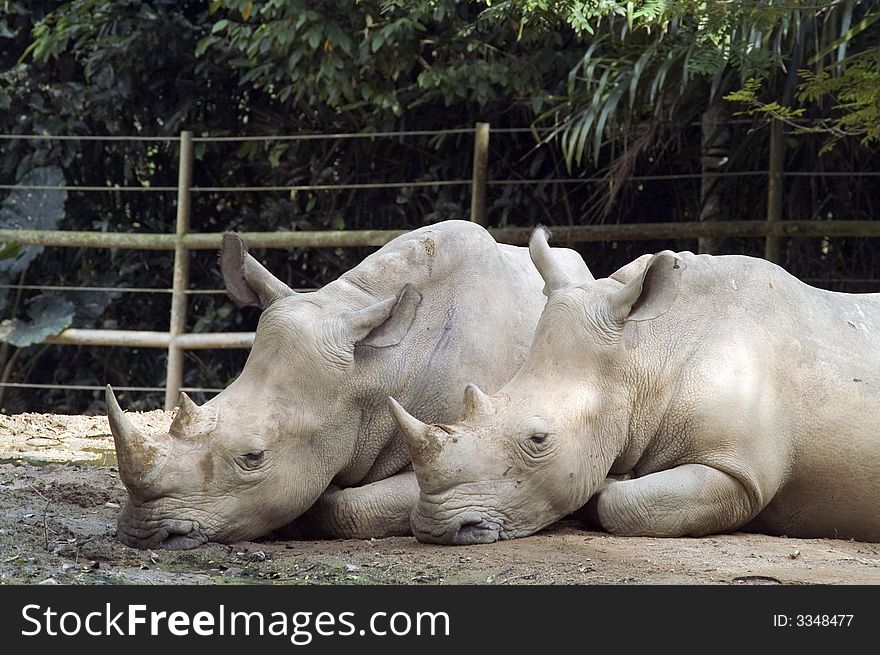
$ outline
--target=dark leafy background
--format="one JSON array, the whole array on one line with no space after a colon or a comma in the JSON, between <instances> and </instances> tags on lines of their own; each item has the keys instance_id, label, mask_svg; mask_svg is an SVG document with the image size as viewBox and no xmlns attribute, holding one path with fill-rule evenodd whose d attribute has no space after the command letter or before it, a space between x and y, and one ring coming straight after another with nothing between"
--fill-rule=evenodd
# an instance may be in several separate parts
<instances>
[{"instance_id":1,"label":"dark leafy background","mask_svg":"<svg viewBox=\"0 0 880 655\"><path fill-rule=\"evenodd\" d=\"M489 161L489 180L599 178L582 184L490 185L487 201L490 226L696 220L701 208L699 179L629 182L626 175L698 174L701 164L700 116L724 91L736 88L742 67L720 68L705 51L692 83L652 96L648 51L665 58L669 41L655 44L618 37L620 21L598 36L530 10L537 4L434 1L223 2L37 1L0 3L0 134L176 136L185 128L199 135L272 135L466 128L487 120L494 130L532 126L559 132L492 132ZM0 369L3 381L48 384L162 386L166 353L157 350L39 345L41 337L67 327L166 330L170 295L0 289ZM197 143L193 185L215 187L451 180L470 178L472 137L468 134L358 139ZM409 228L469 214L468 185L326 192L201 192L193 195L193 231ZM151 141L0 140L0 184L174 187L177 181L177 144ZM107 231L172 232L176 209L175 192L0 192L0 223L4 227ZM43 248L6 243L0 250L0 284L169 288L172 254L164 252ZM783 266L822 286L856 291L877 290L874 279L880 266L873 241L864 239L798 239L783 242ZM827 175L786 180L784 217L792 219L874 219L878 199L875 180ZM319 287L357 263L370 249L254 252L274 273L298 289ZM792 136L786 144L786 168L793 171L842 173L879 169L877 151L855 139L845 139L820 158L823 134ZM0 388L1 411L101 412L101 393ZM188 329L195 332L252 330L258 313L236 308L224 294L191 296ZM201 351L186 355L185 385L223 388L242 370L244 351ZM758 118L732 125L727 171L763 170L767 165L767 127ZM763 219L766 177L728 177L718 189L727 219ZM585 244L578 247L596 274L604 276L641 253L667 248L696 249L694 241ZM633 98L606 85L597 90L613 108L590 117L597 87L580 81L610 61L631 72L640 60L642 79L625 78ZM195 252L190 285L197 289L222 289L215 253ZM764 62L766 94L783 96L787 81L769 54ZM761 240L732 239L721 244L724 251L761 255ZM122 394L127 408L160 407L162 394ZM866 30L852 46L876 42L877 31ZM594 134L603 113L608 127Z\"/></svg>"}]
</instances>

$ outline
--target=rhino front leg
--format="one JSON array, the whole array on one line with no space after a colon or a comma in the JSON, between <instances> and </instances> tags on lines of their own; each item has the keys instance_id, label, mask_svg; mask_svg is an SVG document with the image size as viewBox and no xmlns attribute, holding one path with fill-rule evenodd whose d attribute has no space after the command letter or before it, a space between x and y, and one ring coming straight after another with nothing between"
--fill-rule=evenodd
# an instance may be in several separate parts
<instances>
[{"instance_id":1,"label":"rhino front leg","mask_svg":"<svg viewBox=\"0 0 880 655\"><path fill-rule=\"evenodd\" d=\"M705 465L689 464L629 480L609 483L590 500L591 510L605 529L616 535L670 537L697 536L733 530L741 526L758 513L758 493L750 494L742 482L728 474Z\"/></svg>"},{"instance_id":2,"label":"rhino front leg","mask_svg":"<svg viewBox=\"0 0 880 655\"><path fill-rule=\"evenodd\" d=\"M303 539L350 538L364 539L411 535L410 516L419 496L419 489L414 472L407 471L376 482L358 487L342 488L331 486L305 514L281 531L284 536Z\"/></svg>"},{"instance_id":3,"label":"rhino front leg","mask_svg":"<svg viewBox=\"0 0 880 655\"><path fill-rule=\"evenodd\" d=\"M580 521L590 528L603 529L597 513L597 501L600 494L611 484L622 481L633 479L634 474L630 473L619 475L615 475L609 474L591 498L585 505L571 513L570 518Z\"/></svg>"}]
</instances>

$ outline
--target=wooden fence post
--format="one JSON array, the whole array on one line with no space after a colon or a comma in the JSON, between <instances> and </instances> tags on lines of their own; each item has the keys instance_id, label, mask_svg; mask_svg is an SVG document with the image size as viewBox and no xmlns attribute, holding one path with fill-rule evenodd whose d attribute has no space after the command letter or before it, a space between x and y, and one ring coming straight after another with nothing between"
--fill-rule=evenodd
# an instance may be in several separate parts
<instances>
[{"instance_id":1,"label":"wooden fence post","mask_svg":"<svg viewBox=\"0 0 880 655\"><path fill-rule=\"evenodd\" d=\"M165 397L165 410L170 411L176 406L183 380L183 361L184 353L178 342L178 337L184 334L186 329L187 303L186 293L189 282L189 252L183 240L189 230L191 202L191 192L193 156L192 131L182 131L180 141L178 188L172 295L169 328L169 340Z\"/></svg>"},{"instance_id":2,"label":"wooden fence post","mask_svg":"<svg viewBox=\"0 0 880 655\"><path fill-rule=\"evenodd\" d=\"M719 100L710 105L701 115L701 167L700 212L698 220L706 222L720 222L729 217L722 200L722 181L725 173L724 168L728 162L731 154L730 147L731 140L730 115L726 104ZM712 237L698 238L698 253L720 254L724 247L722 239Z\"/></svg>"},{"instance_id":3,"label":"wooden fence post","mask_svg":"<svg viewBox=\"0 0 880 655\"><path fill-rule=\"evenodd\" d=\"M771 228L782 219L783 180L784 154L785 148L783 123L778 120L772 120L770 127L766 221ZM775 263L780 263L780 255L779 238L771 229L766 236L764 258Z\"/></svg>"},{"instance_id":4,"label":"wooden fence post","mask_svg":"<svg viewBox=\"0 0 880 655\"><path fill-rule=\"evenodd\" d=\"M489 123L479 122L475 124L472 185L471 221L486 227L486 193L488 150L490 127Z\"/></svg>"}]
</instances>

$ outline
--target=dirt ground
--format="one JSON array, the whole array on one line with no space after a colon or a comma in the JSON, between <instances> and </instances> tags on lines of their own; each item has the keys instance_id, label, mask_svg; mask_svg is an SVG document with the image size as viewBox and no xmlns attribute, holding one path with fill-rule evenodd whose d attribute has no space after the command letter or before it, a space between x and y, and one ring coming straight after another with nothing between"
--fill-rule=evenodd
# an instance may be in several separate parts
<instances>
[{"instance_id":1,"label":"dirt ground","mask_svg":"<svg viewBox=\"0 0 880 655\"><path fill-rule=\"evenodd\" d=\"M880 584L880 545L840 540L800 540L741 533L688 539L622 538L582 529L575 521L564 521L532 537L489 545L448 547L420 544L412 538L324 541L284 541L271 538L228 545L213 544L191 551L141 551L124 546L115 539L116 520L126 493L116 470L106 418L28 414L0 417L0 584L498 584ZM158 411L131 416L135 424L158 431L169 424L171 415Z\"/></svg>"}]
</instances>

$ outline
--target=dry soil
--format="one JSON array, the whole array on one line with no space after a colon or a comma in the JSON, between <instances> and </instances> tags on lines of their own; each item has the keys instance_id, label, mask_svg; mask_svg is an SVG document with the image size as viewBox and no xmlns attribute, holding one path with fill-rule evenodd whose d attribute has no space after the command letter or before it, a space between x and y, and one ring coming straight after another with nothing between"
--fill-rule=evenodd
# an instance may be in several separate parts
<instances>
[{"instance_id":1,"label":"dry soil","mask_svg":"<svg viewBox=\"0 0 880 655\"><path fill-rule=\"evenodd\" d=\"M824 539L793 539L741 533L686 539L624 538L582 529L575 521L564 521L531 537L489 545L448 547L420 544L410 537L373 540L287 541L272 538L226 545L213 544L191 551L142 551L126 547L115 539L116 519L126 496L115 466L109 429L105 417L24 414L0 417L0 584L249 584L683 584L880 584L880 544ZM149 430L167 428L171 415L160 411L131 415L134 421Z\"/></svg>"}]
</instances>

